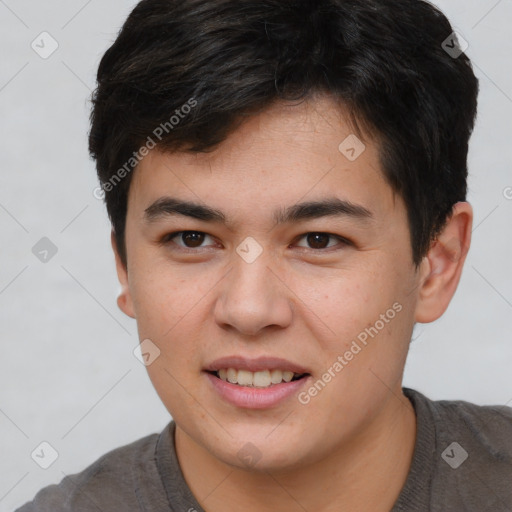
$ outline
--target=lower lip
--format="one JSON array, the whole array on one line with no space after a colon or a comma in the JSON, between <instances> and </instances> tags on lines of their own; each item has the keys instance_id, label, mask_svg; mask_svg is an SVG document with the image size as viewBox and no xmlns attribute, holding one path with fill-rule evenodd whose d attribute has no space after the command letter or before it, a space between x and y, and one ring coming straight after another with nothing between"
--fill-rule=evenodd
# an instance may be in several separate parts
<instances>
[{"instance_id":1,"label":"lower lip","mask_svg":"<svg viewBox=\"0 0 512 512\"><path fill-rule=\"evenodd\" d=\"M247 387L234 384L225 381L207 372L206 374L216 391L228 402L237 407L252 409L263 409L272 407L278 405L291 396L297 393L309 378L309 376L293 381L287 383L283 382L279 384L272 385L267 388Z\"/></svg>"}]
</instances>

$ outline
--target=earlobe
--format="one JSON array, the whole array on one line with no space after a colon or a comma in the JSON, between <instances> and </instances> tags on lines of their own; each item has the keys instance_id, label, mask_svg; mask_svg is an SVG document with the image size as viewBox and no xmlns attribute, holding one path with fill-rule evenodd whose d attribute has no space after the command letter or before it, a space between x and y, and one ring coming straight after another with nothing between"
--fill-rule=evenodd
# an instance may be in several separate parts
<instances>
[{"instance_id":1,"label":"earlobe","mask_svg":"<svg viewBox=\"0 0 512 512\"><path fill-rule=\"evenodd\" d=\"M118 307L128 316L135 319L135 315L129 286L128 273L127 268L121 260L117 246L113 229L111 235L111 244L114 252L117 275L121 286L121 290L117 300Z\"/></svg>"},{"instance_id":2,"label":"earlobe","mask_svg":"<svg viewBox=\"0 0 512 512\"><path fill-rule=\"evenodd\" d=\"M426 323L434 321L440 317L446 310L457 288L471 240L471 233L473 214L471 205L466 202L459 202L454 205L451 216L448 220L444 228L432 245L422 264L415 318L415 322Z\"/></svg>"}]
</instances>

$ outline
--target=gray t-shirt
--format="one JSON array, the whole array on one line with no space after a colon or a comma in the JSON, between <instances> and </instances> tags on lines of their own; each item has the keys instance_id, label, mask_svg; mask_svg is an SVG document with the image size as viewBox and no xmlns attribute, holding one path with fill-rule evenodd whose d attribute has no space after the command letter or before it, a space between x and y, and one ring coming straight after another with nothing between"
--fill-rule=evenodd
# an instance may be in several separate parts
<instances>
[{"instance_id":1,"label":"gray t-shirt","mask_svg":"<svg viewBox=\"0 0 512 512\"><path fill-rule=\"evenodd\" d=\"M417 418L417 435L411 468L403 489L391 512L512 512L512 408L495 406L479 406L463 401L431 401L419 392L404 387L404 392L414 406ZM175 424L172 420L162 433L148 436L104 455L81 473L65 477L59 485L53 485L41 490L33 501L20 508L16 512L124 512L133 511L156 512L204 512L186 484L178 462L174 446Z\"/></svg>"}]
</instances>

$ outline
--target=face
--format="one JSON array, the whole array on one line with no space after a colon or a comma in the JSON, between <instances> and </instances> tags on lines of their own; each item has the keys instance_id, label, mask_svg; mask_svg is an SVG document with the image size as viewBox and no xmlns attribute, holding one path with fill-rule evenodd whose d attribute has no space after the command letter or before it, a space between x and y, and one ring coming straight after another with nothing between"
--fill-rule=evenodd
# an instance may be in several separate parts
<instances>
[{"instance_id":1,"label":"face","mask_svg":"<svg viewBox=\"0 0 512 512\"><path fill-rule=\"evenodd\" d=\"M365 148L342 142L353 132L340 109L329 98L319 97L299 105L279 104L245 122L215 152L198 154L150 152L136 169L130 189L126 229L127 270L117 261L123 289L119 306L137 321L140 339L149 341L154 360L147 368L155 388L178 426L188 437L219 460L242 467L247 456L258 461L258 469L288 468L316 461L349 444L354 437L381 418L393 393L401 394L401 378L415 318L419 274L414 268L405 205L384 180L375 142L365 138Z\"/></svg>"}]
</instances>

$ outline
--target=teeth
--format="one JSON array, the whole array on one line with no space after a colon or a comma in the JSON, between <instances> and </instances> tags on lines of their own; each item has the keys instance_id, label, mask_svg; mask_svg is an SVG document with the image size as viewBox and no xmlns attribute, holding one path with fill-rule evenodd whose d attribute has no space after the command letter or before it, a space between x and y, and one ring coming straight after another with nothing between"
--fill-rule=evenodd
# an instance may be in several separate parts
<instances>
[{"instance_id":1,"label":"teeth","mask_svg":"<svg viewBox=\"0 0 512 512\"><path fill-rule=\"evenodd\" d=\"M277 384L281 382L282 381L283 373L282 371L278 370L272 370L271 375L271 381L273 384Z\"/></svg>"},{"instance_id":2,"label":"teeth","mask_svg":"<svg viewBox=\"0 0 512 512\"><path fill-rule=\"evenodd\" d=\"M253 373L245 370L239 370L238 373L237 378L237 382L239 385L246 386L252 386L253 384Z\"/></svg>"},{"instance_id":3,"label":"teeth","mask_svg":"<svg viewBox=\"0 0 512 512\"><path fill-rule=\"evenodd\" d=\"M230 368L231 369L227 369L227 380L231 383L237 384L235 383L239 382L237 381L237 377L238 373L237 370Z\"/></svg>"},{"instance_id":4,"label":"teeth","mask_svg":"<svg viewBox=\"0 0 512 512\"><path fill-rule=\"evenodd\" d=\"M271 380L271 376L270 371L266 370L265 371L261 371L253 373L253 385L256 387L266 387L270 386L272 382Z\"/></svg>"},{"instance_id":5,"label":"teeth","mask_svg":"<svg viewBox=\"0 0 512 512\"><path fill-rule=\"evenodd\" d=\"M220 369L217 373L219 378L225 381L243 386L265 388L283 382L289 382L297 375L290 371L283 371L275 369L270 371L268 370L253 372L245 370L237 370L233 368L228 368L226 369Z\"/></svg>"},{"instance_id":6,"label":"teeth","mask_svg":"<svg viewBox=\"0 0 512 512\"><path fill-rule=\"evenodd\" d=\"M283 379L285 382L289 382L293 379L294 373L290 371L284 371L283 374Z\"/></svg>"}]
</instances>

